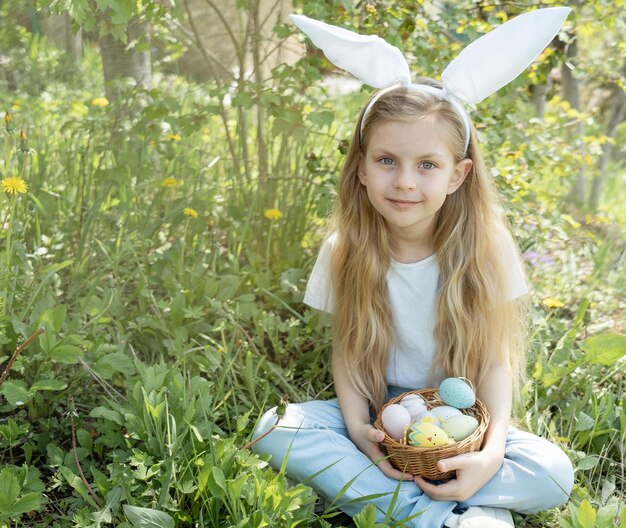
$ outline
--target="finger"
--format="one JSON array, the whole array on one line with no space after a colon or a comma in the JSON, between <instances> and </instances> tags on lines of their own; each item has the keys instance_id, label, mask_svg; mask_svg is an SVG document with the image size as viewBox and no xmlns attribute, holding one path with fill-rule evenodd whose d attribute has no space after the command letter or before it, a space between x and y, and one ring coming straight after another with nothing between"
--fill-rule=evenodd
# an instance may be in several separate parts
<instances>
[{"instance_id":1,"label":"finger","mask_svg":"<svg viewBox=\"0 0 626 528\"><path fill-rule=\"evenodd\" d=\"M405 471L401 471L393 467L388 458L381 450L374 448L370 454L368 455L385 475L396 480L413 480L413 475Z\"/></svg>"},{"instance_id":2,"label":"finger","mask_svg":"<svg viewBox=\"0 0 626 528\"><path fill-rule=\"evenodd\" d=\"M437 465L438 470L442 472L446 472L454 470L458 470L462 469L466 467L469 459L466 455L459 455L457 456L440 460Z\"/></svg>"},{"instance_id":3,"label":"finger","mask_svg":"<svg viewBox=\"0 0 626 528\"><path fill-rule=\"evenodd\" d=\"M410 481L414 479L414 476L408 473L400 471L396 469L391 465L389 461L385 460L377 464L379 468L386 476L395 480Z\"/></svg>"},{"instance_id":4,"label":"finger","mask_svg":"<svg viewBox=\"0 0 626 528\"><path fill-rule=\"evenodd\" d=\"M431 498L435 500L456 500L456 492L457 484L455 479L439 485L431 483L419 476L415 476L414 481L418 486L418 487Z\"/></svg>"},{"instance_id":5,"label":"finger","mask_svg":"<svg viewBox=\"0 0 626 528\"><path fill-rule=\"evenodd\" d=\"M380 430L373 427L369 427L371 428L367 431L368 440L378 443L383 441L385 436L384 432Z\"/></svg>"}]
</instances>

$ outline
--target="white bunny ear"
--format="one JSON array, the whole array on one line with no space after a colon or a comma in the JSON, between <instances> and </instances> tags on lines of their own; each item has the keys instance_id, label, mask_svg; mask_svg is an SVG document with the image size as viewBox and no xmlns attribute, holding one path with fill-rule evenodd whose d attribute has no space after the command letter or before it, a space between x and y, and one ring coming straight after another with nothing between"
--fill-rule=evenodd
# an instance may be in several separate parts
<instances>
[{"instance_id":1,"label":"white bunny ear","mask_svg":"<svg viewBox=\"0 0 626 528\"><path fill-rule=\"evenodd\" d=\"M441 75L444 88L466 103L478 103L510 82L526 69L551 41L555 36L571 10L567 7L536 9L518 16L479 38L467 46L447 67Z\"/></svg>"},{"instance_id":2,"label":"white bunny ear","mask_svg":"<svg viewBox=\"0 0 626 528\"><path fill-rule=\"evenodd\" d=\"M300 15L290 14L289 18L296 26L309 36L313 43L323 51L328 60L340 68L347 71L367 85L377 88L384 88L399 82L404 83L410 83L410 73L408 64L399 49L393 46L380 37L373 35L363 35Z\"/></svg>"}]
</instances>

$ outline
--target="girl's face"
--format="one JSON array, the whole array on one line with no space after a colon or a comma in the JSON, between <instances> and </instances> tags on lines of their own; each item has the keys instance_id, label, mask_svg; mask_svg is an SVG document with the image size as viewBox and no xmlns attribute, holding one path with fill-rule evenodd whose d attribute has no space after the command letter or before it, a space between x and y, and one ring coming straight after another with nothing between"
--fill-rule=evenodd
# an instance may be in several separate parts
<instances>
[{"instance_id":1,"label":"girl's face","mask_svg":"<svg viewBox=\"0 0 626 528\"><path fill-rule=\"evenodd\" d=\"M408 121L384 121L374 127L364 158L359 166L359 180L366 187L369 199L374 208L385 218L394 238L398 241L406 240L423 244L430 243L435 219L447 196L455 192L463 182L472 165L472 160L463 160L456 164L449 146L450 141L445 127L437 126L431 118Z\"/></svg>"}]
</instances>

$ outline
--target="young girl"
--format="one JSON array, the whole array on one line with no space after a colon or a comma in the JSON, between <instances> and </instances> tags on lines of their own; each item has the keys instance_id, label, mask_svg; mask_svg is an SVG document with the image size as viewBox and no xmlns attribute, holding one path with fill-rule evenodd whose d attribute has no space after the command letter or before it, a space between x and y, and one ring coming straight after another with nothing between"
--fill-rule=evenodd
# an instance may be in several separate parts
<instances>
[{"instance_id":1,"label":"young girl","mask_svg":"<svg viewBox=\"0 0 626 528\"><path fill-rule=\"evenodd\" d=\"M332 314L333 343L332 362L337 400L289 404L279 426L253 446L254 451L271 455L270 463L277 469L286 461L287 475L312 487L351 516L373 502L381 522L392 507L392 518L410 527L512 527L511 510L529 514L565 503L573 485L573 469L567 456L553 443L510 426L512 396L522 375L525 294L527 290L517 249L503 219L471 125L457 104L438 94L442 86L429 78L415 84L383 90L373 97L360 115L342 173L331 232L320 251L307 287L305 303ZM372 426L372 418L386 400L409 390L436 386L447 376L463 376L471 380L492 418L481 451L439 461L440 471L456 470L456 478L438 484L394 469L379 446L384 434ZM259 436L277 423L274 409L264 414L254 434ZM348 482L348 489L337 498Z\"/></svg>"}]
</instances>

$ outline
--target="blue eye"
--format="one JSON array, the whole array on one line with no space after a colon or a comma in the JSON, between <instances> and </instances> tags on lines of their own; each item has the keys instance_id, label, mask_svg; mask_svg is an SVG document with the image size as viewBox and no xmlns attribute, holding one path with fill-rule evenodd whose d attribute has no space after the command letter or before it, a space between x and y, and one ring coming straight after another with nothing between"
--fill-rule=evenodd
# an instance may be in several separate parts
<instances>
[{"instance_id":1,"label":"blue eye","mask_svg":"<svg viewBox=\"0 0 626 528\"><path fill-rule=\"evenodd\" d=\"M432 162L428 161L425 161L420 164L424 169L429 170L436 168L436 167Z\"/></svg>"},{"instance_id":2,"label":"blue eye","mask_svg":"<svg viewBox=\"0 0 626 528\"><path fill-rule=\"evenodd\" d=\"M393 159L387 157L383 157L378 161L384 165L391 165L394 163Z\"/></svg>"}]
</instances>

